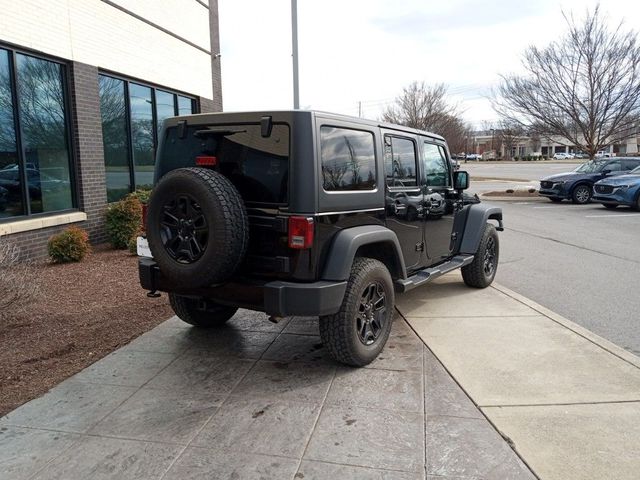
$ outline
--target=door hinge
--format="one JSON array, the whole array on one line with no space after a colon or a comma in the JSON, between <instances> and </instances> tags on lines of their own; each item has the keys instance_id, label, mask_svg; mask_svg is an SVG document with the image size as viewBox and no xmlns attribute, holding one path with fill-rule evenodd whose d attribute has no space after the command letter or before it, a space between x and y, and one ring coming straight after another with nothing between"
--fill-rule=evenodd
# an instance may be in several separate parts
<instances>
[{"instance_id":1,"label":"door hinge","mask_svg":"<svg viewBox=\"0 0 640 480\"><path fill-rule=\"evenodd\" d=\"M417 252L421 252L424 251L424 242L423 242L416 243L415 248L415 249Z\"/></svg>"}]
</instances>

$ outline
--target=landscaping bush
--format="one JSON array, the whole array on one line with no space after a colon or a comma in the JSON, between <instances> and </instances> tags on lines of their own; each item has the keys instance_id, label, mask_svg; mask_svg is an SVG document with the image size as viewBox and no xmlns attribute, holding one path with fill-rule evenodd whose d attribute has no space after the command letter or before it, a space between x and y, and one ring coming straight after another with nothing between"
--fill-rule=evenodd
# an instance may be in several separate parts
<instances>
[{"instance_id":1,"label":"landscaping bush","mask_svg":"<svg viewBox=\"0 0 640 480\"><path fill-rule=\"evenodd\" d=\"M20 251L18 247L9 243L0 237L0 291L2 291L2 295L0 295L0 320L13 314L18 311L22 311L38 294L38 285L37 278L30 266L28 262L20 261Z\"/></svg>"},{"instance_id":2,"label":"landscaping bush","mask_svg":"<svg viewBox=\"0 0 640 480\"><path fill-rule=\"evenodd\" d=\"M142 203L136 193L132 193L120 201L109 205L106 214L106 228L109 241L114 248L119 249L124 249L128 248L130 240L136 237L140 231L142 219Z\"/></svg>"},{"instance_id":3,"label":"landscaping bush","mask_svg":"<svg viewBox=\"0 0 640 480\"><path fill-rule=\"evenodd\" d=\"M55 263L61 263L76 262L82 260L89 251L90 247L87 232L79 227L71 226L60 233L51 237L48 243L48 253L51 259Z\"/></svg>"}]
</instances>

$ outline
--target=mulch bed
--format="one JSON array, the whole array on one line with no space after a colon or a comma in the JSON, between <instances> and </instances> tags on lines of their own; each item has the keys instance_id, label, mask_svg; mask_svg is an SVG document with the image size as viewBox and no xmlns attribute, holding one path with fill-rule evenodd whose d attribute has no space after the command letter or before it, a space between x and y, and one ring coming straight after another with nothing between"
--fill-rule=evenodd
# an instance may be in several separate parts
<instances>
[{"instance_id":1,"label":"mulch bed","mask_svg":"<svg viewBox=\"0 0 640 480\"><path fill-rule=\"evenodd\" d=\"M0 316L0 416L41 395L57 384L140 335L173 315L166 294L157 299L149 299L138 283L137 258L124 251L114 251L101 246L81 262L61 265L33 265L34 280L39 284L39 293L25 311Z\"/></svg>"}]
</instances>

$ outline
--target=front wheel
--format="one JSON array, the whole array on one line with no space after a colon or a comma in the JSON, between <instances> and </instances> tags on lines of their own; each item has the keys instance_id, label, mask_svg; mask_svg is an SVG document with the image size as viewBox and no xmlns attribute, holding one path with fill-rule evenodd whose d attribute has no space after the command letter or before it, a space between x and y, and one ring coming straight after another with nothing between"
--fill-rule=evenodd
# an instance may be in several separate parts
<instances>
[{"instance_id":1,"label":"front wheel","mask_svg":"<svg viewBox=\"0 0 640 480\"><path fill-rule=\"evenodd\" d=\"M474 259L469 265L462 267L461 271L465 284L472 287L479 288L485 288L491 284L495 277L497 270L499 258L499 240L497 232L495 228L492 224L487 223Z\"/></svg>"},{"instance_id":2,"label":"front wheel","mask_svg":"<svg viewBox=\"0 0 640 480\"><path fill-rule=\"evenodd\" d=\"M393 284L389 271L384 264L375 259L360 257L354 260L340 311L335 314L320 317L320 333L322 342L336 360L349 365L360 367L371 363L382 350L389 336L394 315L394 306L395 302Z\"/></svg>"},{"instance_id":3,"label":"front wheel","mask_svg":"<svg viewBox=\"0 0 640 480\"><path fill-rule=\"evenodd\" d=\"M195 298L178 295L173 293L169 293L170 304L176 315L185 322L194 326L204 328L210 328L222 326L227 321L236 313L237 308L218 304L203 298Z\"/></svg>"},{"instance_id":4,"label":"front wheel","mask_svg":"<svg viewBox=\"0 0 640 480\"><path fill-rule=\"evenodd\" d=\"M572 197L573 203L578 204L586 204L590 202L592 193L591 186L582 184L584 185L579 185L575 187L572 193Z\"/></svg>"}]
</instances>

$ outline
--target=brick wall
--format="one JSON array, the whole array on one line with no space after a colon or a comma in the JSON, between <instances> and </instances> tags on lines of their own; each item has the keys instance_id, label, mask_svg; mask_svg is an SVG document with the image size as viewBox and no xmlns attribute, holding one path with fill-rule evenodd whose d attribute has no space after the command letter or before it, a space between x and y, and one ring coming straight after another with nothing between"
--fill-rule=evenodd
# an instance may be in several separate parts
<instances>
[{"instance_id":1,"label":"brick wall","mask_svg":"<svg viewBox=\"0 0 640 480\"><path fill-rule=\"evenodd\" d=\"M79 194L78 201L78 207L87 214L87 220L83 226L89 233L92 243L98 243L106 240L104 224L104 212L107 201L105 168L104 163L103 144L97 67L74 62L71 66L70 85L71 83L72 122L74 134L74 149L76 161L76 181Z\"/></svg>"}]
</instances>

